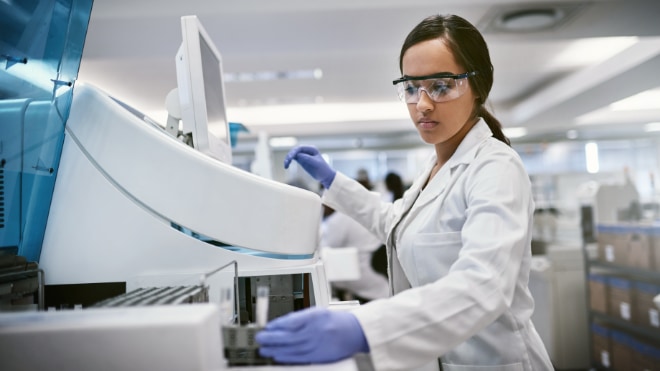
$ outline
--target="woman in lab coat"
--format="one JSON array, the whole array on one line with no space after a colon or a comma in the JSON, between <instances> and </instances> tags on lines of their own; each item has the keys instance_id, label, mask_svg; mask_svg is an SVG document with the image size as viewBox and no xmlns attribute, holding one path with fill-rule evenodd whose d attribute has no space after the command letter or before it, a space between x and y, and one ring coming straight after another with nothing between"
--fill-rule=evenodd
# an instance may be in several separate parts
<instances>
[{"instance_id":1,"label":"woman in lab coat","mask_svg":"<svg viewBox=\"0 0 660 371\"><path fill-rule=\"evenodd\" d=\"M445 370L516 371L520 370L537 371L553 369L545 348L530 319L534 305L528 286L531 256L532 219L534 207L529 179L519 157L503 134L499 123L484 106L493 81L493 71L486 43L476 28L461 17L437 15L425 19L413 29L404 42L400 56L401 77L394 82L423 141L434 146L435 152L429 159L425 169L401 199L392 204L382 202L379 196L365 190L361 185L329 167L314 147L296 147L289 154L284 166L295 160L326 187L323 203L349 215L387 242L391 297L370 302L349 312L314 308L286 315L271 322L257 337L261 354L282 362L331 362L362 352L369 353L375 370L438 370L440 365Z\"/></svg>"}]
</instances>

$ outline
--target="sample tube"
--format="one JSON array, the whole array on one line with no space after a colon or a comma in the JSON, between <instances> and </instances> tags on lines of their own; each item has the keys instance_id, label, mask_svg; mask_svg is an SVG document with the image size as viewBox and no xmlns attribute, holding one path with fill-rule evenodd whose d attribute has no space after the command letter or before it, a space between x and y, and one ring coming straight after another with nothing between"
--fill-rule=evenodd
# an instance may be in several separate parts
<instances>
[{"instance_id":1,"label":"sample tube","mask_svg":"<svg viewBox=\"0 0 660 371\"><path fill-rule=\"evenodd\" d=\"M256 311L256 321L258 326L263 327L266 325L268 319L269 303L269 286L257 286Z\"/></svg>"},{"instance_id":2,"label":"sample tube","mask_svg":"<svg viewBox=\"0 0 660 371\"><path fill-rule=\"evenodd\" d=\"M220 293L220 305L221 323L224 325L232 324L234 321L234 306L232 288L221 288Z\"/></svg>"}]
</instances>

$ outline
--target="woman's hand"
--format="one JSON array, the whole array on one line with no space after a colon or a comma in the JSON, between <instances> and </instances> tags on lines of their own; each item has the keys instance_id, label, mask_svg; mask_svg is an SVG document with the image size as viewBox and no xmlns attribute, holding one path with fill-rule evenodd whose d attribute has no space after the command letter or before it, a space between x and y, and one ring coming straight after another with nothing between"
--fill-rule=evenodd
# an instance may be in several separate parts
<instances>
[{"instance_id":1,"label":"woman's hand","mask_svg":"<svg viewBox=\"0 0 660 371\"><path fill-rule=\"evenodd\" d=\"M317 148L312 146L297 146L290 150L285 159L284 164L285 169L288 168L292 160L296 160L304 170L323 185L327 189L329 188L335 177L336 171L329 166L323 158Z\"/></svg>"},{"instance_id":2,"label":"woman's hand","mask_svg":"<svg viewBox=\"0 0 660 371\"><path fill-rule=\"evenodd\" d=\"M333 362L350 357L359 352L369 352L369 347L361 327L356 317L348 311L331 310L325 308L315 307L291 313L275 319L267 324L265 328L257 334L255 339L260 345L260 356L269 357L280 363L290 363L294 364L307 363L326 363Z\"/></svg>"}]
</instances>

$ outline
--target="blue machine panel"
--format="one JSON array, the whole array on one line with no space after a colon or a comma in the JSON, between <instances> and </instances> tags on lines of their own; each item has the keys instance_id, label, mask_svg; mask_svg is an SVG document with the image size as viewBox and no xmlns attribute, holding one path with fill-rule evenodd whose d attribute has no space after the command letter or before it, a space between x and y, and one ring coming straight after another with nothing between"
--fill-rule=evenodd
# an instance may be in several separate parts
<instances>
[{"instance_id":1,"label":"blue machine panel","mask_svg":"<svg viewBox=\"0 0 660 371\"><path fill-rule=\"evenodd\" d=\"M92 6L92 0L23 0L10 2L0 2L0 95L0 252L18 253L29 260L38 262L63 142L65 122L68 116L72 97L72 88L77 77Z\"/></svg>"}]
</instances>

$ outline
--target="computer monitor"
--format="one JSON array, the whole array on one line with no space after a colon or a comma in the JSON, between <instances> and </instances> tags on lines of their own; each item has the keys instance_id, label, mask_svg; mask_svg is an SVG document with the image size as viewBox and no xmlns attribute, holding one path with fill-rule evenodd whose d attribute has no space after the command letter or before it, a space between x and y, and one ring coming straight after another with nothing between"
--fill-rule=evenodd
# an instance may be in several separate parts
<instances>
[{"instance_id":1,"label":"computer monitor","mask_svg":"<svg viewBox=\"0 0 660 371\"><path fill-rule=\"evenodd\" d=\"M192 146L198 150L227 164L231 164L232 160L230 133L226 113L221 55L204 28L196 16L182 16L181 20L182 34L182 43L176 55L176 61L177 83L183 134L192 136Z\"/></svg>"}]
</instances>

